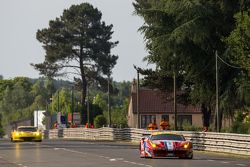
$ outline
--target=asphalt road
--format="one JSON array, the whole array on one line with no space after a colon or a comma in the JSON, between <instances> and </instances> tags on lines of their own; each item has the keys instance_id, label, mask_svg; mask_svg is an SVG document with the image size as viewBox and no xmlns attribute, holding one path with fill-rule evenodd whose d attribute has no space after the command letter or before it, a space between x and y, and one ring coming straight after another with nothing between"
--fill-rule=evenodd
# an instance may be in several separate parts
<instances>
[{"instance_id":1,"label":"asphalt road","mask_svg":"<svg viewBox=\"0 0 250 167\"><path fill-rule=\"evenodd\" d=\"M180 167L250 167L250 158L245 158L226 155L206 153L197 151L194 152L194 159L190 160L171 158L149 159L144 159L139 157L137 146L125 143L81 141L49 140L45 140L41 143L31 142L27 142L11 143L10 141L0 140L0 167L119 167L159 167L163 166Z\"/></svg>"}]
</instances>

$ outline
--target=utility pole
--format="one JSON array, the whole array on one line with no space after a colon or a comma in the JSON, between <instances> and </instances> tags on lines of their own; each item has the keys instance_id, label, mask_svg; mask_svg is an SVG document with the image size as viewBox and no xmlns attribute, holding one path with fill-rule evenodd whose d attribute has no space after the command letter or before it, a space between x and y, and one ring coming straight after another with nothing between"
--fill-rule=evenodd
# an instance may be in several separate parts
<instances>
[{"instance_id":1,"label":"utility pole","mask_svg":"<svg viewBox=\"0 0 250 167\"><path fill-rule=\"evenodd\" d=\"M136 107L137 115L137 126L135 127L140 128L141 127L140 124L140 117L139 108L140 110L139 105L140 105L139 102L140 98L139 94L140 90L138 89L140 89L139 84L139 68L134 65L135 70L136 68L137 74L137 88L136 89L137 93L136 91L137 97L137 109Z\"/></svg>"},{"instance_id":2,"label":"utility pole","mask_svg":"<svg viewBox=\"0 0 250 167\"><path fill-rule=\"evenodd\" d=\"M72 95L71 99L72 97L71 101L72 105L72 109L71 110L72 114L71 118L72 118L71 122L73 125L73 121L74 109L74 87L72 85Z\"/></svg>"},{"instance_id":3,"label":"utility pole","mask_svg":"<svg viewBox=\"0 0 250 167\"><path fill-rule=\"evenodd\" d=\"M109 121L109 125L111 128L111 117L110 104L110 74L108 74L108 109Z\"/></svg>"},{"instance_id":4,"label":"utility pole","mask_svg":"<svg viewBox=\"0 0 250 167\"><path fill-rule=\"evenodd\" d=\"M215 61L216 65L216 106L215 110L216 114L216 131L219 132L219 106L218 91L218 60L217 62L218 57L217 50L215 53L215 59L216 63Z\"/></svg>"},{"instance_id":5,"label":"utility pole","mask_svg":"<svg viewBox=\"0 0 250 167\"><path fill-rule=\"evenodd\" d=\"M59 104L60 100L59 97L60 93L59 95L60 91L60 87L58 90L57 97L57 114L59 111Z\"/></svg>"},{"instance_id":6,"label":"utility pole","mask_svg":"<svg viewBox=\"0 0 250 167\"><path fill-rule=\"evenodd\" d=\"M88 127L90 127L90 117L89 104L89 87L87 82L87 91L86 89L87 93L86 91L87 97L87 119Z\"/></svg>"},{"instance_id":7,"label":"utility pole","mask_svg":"<svg viewBox=\"0 0 250 167\"><path fill-rule=\"evenodd\" d=\"M174 108L173 106L174 112L175 122L174 123L175 127L175 131L179 130L178 129L177 122L177 114L176 99L176 75L174 70L173 75L173 96Z\"/></svg>"},{"instance_id":8,"label":"utility pole","mask_svg":"<svg viewBox=\"0 0 250 167\"><path fill-rule=\"evenodd\" d=\"M174 125L175 127L174 128L176 132L178 130L177 119L178 119L177 116L177 112L176 97L176 77L175 64L173 64L173 104L174 116L175 120L174 118ZM176 56L175 52L173 55L174 60L175 62Z\"/></svg>"},{"instance_id":9,"label":"utility pole","mask_svg":"<svg viewBox=\"0 0 250 167\"><path fill-rule=\"evenodd\" d=\"M137 120L138 124L137 125L139 129L140 127L140 120L139 107L139 96L140 98L139 94L140 90L139 92L139 70L137 70Z\"/></svg>"}]
</instances>

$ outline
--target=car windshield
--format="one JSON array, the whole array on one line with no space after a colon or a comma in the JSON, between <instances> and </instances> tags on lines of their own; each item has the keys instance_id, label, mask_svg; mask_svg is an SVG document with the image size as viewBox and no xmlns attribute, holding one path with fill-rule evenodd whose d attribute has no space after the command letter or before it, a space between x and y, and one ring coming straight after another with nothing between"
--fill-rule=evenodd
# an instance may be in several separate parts
<instances>
[{"instance_id":1,"label":"car windshield","mask_svg":"<svg viewBox=\"0 0 250 167\"><path fill-rule=\"evenodd\" d=\"M185 140L184 136L175 134L156 134L158 135L153 135L151 136L151 140L174 140L181 141L185 141Z\"/></svg>"},{"instance_id":2,"label":"car windshield","mask_svg":"<svg viewBox=\"0 0 250 167\"><path fill-rule=\"evenodd\" d=\"M34 127L20 127L16 130L19 131L31 132L35 132L38 130Z\"/></svg>"}]
</instances>

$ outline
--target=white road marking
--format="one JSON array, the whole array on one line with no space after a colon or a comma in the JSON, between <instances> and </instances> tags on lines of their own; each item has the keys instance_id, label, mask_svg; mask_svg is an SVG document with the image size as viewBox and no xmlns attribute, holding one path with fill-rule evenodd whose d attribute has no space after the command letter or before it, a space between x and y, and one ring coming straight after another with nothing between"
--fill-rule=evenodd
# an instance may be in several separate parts
<instances>
[{"instance_id":1,"label":"white road marking","mask_svg":"<svg viewBox=\"0 0 250 167\"><path fill-rule=\"evenodd\" d=\"M110 159L108 160L112 162L117 161L119 161L132 164L135 165L150 167L152 167L151 165L141 164L143 163L138 163L130 161L123 160L125 159L123 158L113 158L100 155L94 154L90 154L96 156L97 156L101 158ZM88 153L81 152L69 149L63 148L54 148L55 151L59 150L63 150L68 151L74 153L87 155Z\"/></svg>"},{"instance_id":2,"label":"white road marking","mask_svg":"<svg viewBox=\"0 0 250 167\"><path fill-rule=\"evenodd\" d=\"M63 150L68 151L74 153L85 155L87 154L87 153L73 150L64 148L62 148Z\"/></svg>"},{"instance_id":3,"label":"white road marking","mask_svg":"<svg viewBox=\"0 0 250 167\"><path fill-rule=\"evenodd\" d=\"M150 165L144 165L147 167L153 167Z\"/></svg>"},{"instance_id":4,"label":"white road marking","mask_svg":"<svg viewBox=\"0 0 250 167\"><path fill-rule=\"evenodd\" d=\"M230 162L222 161L221 162L221 163L226 164L228 164Z\"/></svg>"},{"instance_id":5,"label":"white road marking","mask_svg":"<svg viewBox=\"0 0 250 167\"><path fill-rule=\"evenodd\" d=\"M238 166L246 166L248 165L242 164L235 164Z\"/></svg>"},{"instance_id":6,"label":"white road marking","mask_svg":"<svg viewBox=\"0 0 250 167\"><path fill-rule=\"evenodd\" d=\"M206 160L212 162L216 160Z\"/></svg>"}]
</instances>

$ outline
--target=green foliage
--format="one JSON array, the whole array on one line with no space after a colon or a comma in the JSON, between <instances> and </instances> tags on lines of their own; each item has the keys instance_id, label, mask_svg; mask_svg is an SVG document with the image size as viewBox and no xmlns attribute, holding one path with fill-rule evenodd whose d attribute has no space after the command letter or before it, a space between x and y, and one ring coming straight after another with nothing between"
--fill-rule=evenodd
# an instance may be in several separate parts
<instances>
[{"instance_id":1,"label":"green foliage","mask_svg":"<svg viewBox=\"0 0 250 167\"><path fill-rule=\"evenodd\" d=\"M118 44L118 42L111 42L113 31L112 32L113 25L106 25L104 21L101 22L102 14L99 10L88 3L83 3L78 5L72 5L69 9L65 9L60 17L50 21L49 23L49 27L37 31L36 37L38 41L42 43L46 53L44 62L39 64L32 64L36 70L39 70L41 74L50 77L56 77L54 76L69 74L64 71L70 71L69 73L74 75L75 84L80 92L81 89L81 105L84 106L85 100L87 93L87 86L92 82L98 83L100 85L106 84L104 75L110 76L112 72L111 71L116 63L118 56L112 55L110 50ZM87 121L85 116L83 122ZM82 113L81 115L86 115L86 113Z\"/></svg>"},{"instance_id":2,"label":"green foliage","mask_svg":"<svg viewBox=\"0 0 250 167\"><path fill-rule=\"evenodd\" d=\"M188 121L184 120L181 125L178 125L179 128L180 126L180 130L187 131L196 131L201 132L202 130L202 128L200 127L194 126L196 125L191 125Z\"/></svg>"},{"instance_id":3,"label":"green foliage","mask_svg":"<svg viewBox=\"0 0 250 167\"><path fill-rule=\"evenodd\" d=\"M120 127L125 128L123 127L128 127L127 122L128 103L128 102L127 98L124 102L124 105L121 107L117 106L111 107L111 111L110 109L111 115L111 121L112 127ZM103 114L107 121L108 120L109 120L108 112L106 110Z\"/></svg>"},{"instance_id":4,"label":"green foliage","mask_svg":"<svg viewBox=\"0 0 250 167\"><path fill-rule=\"evenodd\" d=\"M221 60L235 64L241 64L238 62L244 62L245 69L249 68L248 51L249 53L249 6L247 1L211 1L197 0L193 1L185 0L174 1L170 0L153 0L149 1L137 0L133 4L135 8L135 13L143 18L145 23L140 29L144 36L149 54L145 59L150 63L156 64L156 70L140 70L142 74L146 75L144 83L150 85L151 87L158 88L166 92L170 92L173 88L171 79L174 72L177 77L177 89L186 93L184 101L203 106L204 120L209 121L211 113L214 113L215 95L215 51L218 51L220 58L218 63L219 83L220 88L219 93L221 119L223 114L233 115L234 111L242 106L242 102L237 95L242 82L237 82L243 78L249 82L249 75L245 76L245 71L241 69L235 69L222 62Z\"/></svg>"},{"instance_id":5,"label":"green foliage","mask_svg":"<svg viewBox=\"0 0 250 167\"><path fill-rule=\"evenodd\" d=\"M107 123L107 122L106 118L102 115L99 115L95 117L94 122L94 127L96 128L100 128L106 125Z\"/></svg>"},{"instance_id":6,"label":"green foliage","mask_svg":"<svg viewBox=\"0 0 250 167\"><path fill-rule=\"evenodd\" d=\"M98 93L93 100L93 104L98 105L103 111L107 111L108 109L107 104L107 100L105 99L105 95L102 93Z\"/></svg>"},{"instance_id":7,"label":"green foliage","mask_svg":"<svg viewBox=\"0 0 250 167\"><path fill-rule=\"evenodd\" d=\"M0 95L1 93L0 106L0 111L4 116L2 120L3 125L4 125L10 122L19 118L22 118L27 115L29 115L32 113L27 114L25 110L28 106L32 104L32 95L30 94L31 86L32 85L28 79L29 78L19 77L12 80L6 80L8 81L2 80L1 83L3 84L0 84L1 90Z\"/></svg>"},{"instance_id":8,"label":"green foliage","mask_svg":"<svg viewBox=\"0 0 250 167\"><path fill-rule=\"evenodd\" d=\"M90 103L90 107L89 105L90 111L90 123L93 123L96 116L101 115L103 114L103 110L97 105Z\"/></svg>"},{"instance_id":9,"label":"green foliage","mask_svg":"<svg viewBox=\"0 0 250 167\"><path fill-rule=\"evenodd\" d=\"M4 113L4 117L0 121L0 130L2 125L6 125L11 122L29 118L32 119L34 110L43 110L48 109L50 116L57 112L58 108L63 114L67 115L68 112L72 112L72 106L74 112L79 112L81 106L80 102L81 92L74 87L72 87L72 83L67 81L57 80L53 80L46 78L41 78L37 79L28 79L29 85L26 80L19 79L7 80L0 80L0 93L2 97L0 100L0 115ZM126 115L127 109L123 110L128 104L124 101L129 97L120 92L129 92L129 81L125 84L123 83L115 82L112 89L116 89L118 92L115 97L113 94L111 97L112 107L115 111L115 123L120 124L124 127L126 126ZM103 114L103 111L107 111L107 93L102 92L94 86L91 86L89 97L90 118L90 122L93 123L96 116ZM73 96L73 104L72 101L72 94Z\"/></svg>"},{"instance_id":10,"label":"green foliage","mask_svg":"<svg viewBox=\"0 0 250 167\"><path fill-rule=\"evenodd\" d=\"M232 127L231 132L235 133L246 134L250 134L250 117L249 119L250 111L248 110L246 111L241 111L237 112L235 120Z\"/></svg>"},{"instance_id":11,"label":"green foliage","mask_svg":"<svg viewBox=\"0 0 250 167\"><path fill-rule=\"evenodd\" d=\"M2 114L0 112L0 138L2 138L4 134L4 130L2 126Z\"/></svg>"},{"instance_id":12,"label":"green foliage","mask_svg":"<svg viewBox=\"0 0 250 167\"><path fill-rule=\"evenodd\" d=\"M226 42L227 42L229 46L227 52L228 50L228 53L231 57L231 62L236 64L244 69L250 74L250 17L249 15L250 9L246 10L248 11L242 11L235 14L236 26L236 28L231 32L229 37L226 38Z\"/></svg>"},{"instance_id":13,"label":"green foliage","mask_svg":"<svg viewBox=\"0 0 250 167\"><path fill-rule=\"evenodd\" d=\"M111 94L110 100L111 110L110 108L111 116L111 120L112 126L117 127L127 127L127 122L128 102L128 93L130 90L130 82L124 82L120 83L117 82L113 83L113 88L116 89L117 89L118 93L116 96L112 96ZM105 120L109 120L108 111L108 106L107 93L98 92L95 96L92 103L98 106L102 109L104 117L107 119Z\"/></svg>"}]
</instances>

